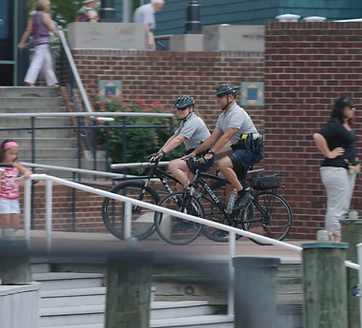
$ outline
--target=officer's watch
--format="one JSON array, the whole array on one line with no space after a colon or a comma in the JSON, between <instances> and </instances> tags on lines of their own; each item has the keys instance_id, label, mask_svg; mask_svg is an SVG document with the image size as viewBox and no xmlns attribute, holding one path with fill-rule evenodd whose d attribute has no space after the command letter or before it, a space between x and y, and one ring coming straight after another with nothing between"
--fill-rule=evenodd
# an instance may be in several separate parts
<instances>
[{"instance_id":1,"label":"officer's watch","mask_svg":"<svg viewBox=\"0 0 362 328\"><path fill-rule=\"evenodd\" d=\"M210 149L208 152L208 154L212 154L214 157L215 153Z\"/></svg>"}]
</instances>

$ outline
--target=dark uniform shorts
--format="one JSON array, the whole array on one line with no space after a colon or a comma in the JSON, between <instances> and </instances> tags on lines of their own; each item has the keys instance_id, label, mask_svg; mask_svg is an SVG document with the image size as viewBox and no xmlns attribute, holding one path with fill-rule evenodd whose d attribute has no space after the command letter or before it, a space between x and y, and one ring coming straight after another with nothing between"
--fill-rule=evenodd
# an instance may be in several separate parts
<instances>
[{"instance_id":1,"label":"dark uniform shorts","mask_svg":"<svg viewBox=\"0 0 362 328\"><path fill-rule=\"evenodd\" d=\"M263 147L258 154L255 153L250 150L242 149L237 149L228 157L230 158L233 165L233 169L237 175L238 179L242 181L244 181L246 177L246 174L249 168L255 164L261 161L264 158Z\"/></svg>"}]
</instances>

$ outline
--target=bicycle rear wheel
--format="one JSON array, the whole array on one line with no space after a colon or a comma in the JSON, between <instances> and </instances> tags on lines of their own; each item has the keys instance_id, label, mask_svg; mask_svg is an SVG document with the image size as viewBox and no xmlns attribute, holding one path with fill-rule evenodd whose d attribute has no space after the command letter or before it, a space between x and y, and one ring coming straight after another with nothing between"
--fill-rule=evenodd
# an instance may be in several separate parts
<instances>
[{"instance_id":1,"label":"bicycle rear wheel","mask_svg":"<svg viewBox=\"0 0 362 328\"><path fill-rule=\"evenodd\" d=\"M203 208L205 214L204 218L211 221L223 224L228 225L228 221L225 217L224 212L219 208L208 194L204 188L201 193L197 197ZM202 230L202 234L209 239L215 242L228 242L228 232L223 230L204 225ZM228 201L226 191L226 183L222 181L218 181L211 184L210 188L215 194L223 204L225 208ZM242 223L239 221L233 219L232 226L237 227ZM243 236L239 235L236 235L236 240L240 239Z\"/></svg>"},{"instance_id":2,"label":"bicycle rear wheel","mask_svg":"<svg viewBox=\"0 0 362 328\"><path fill-rule=\"evenodd\" d=\"M191 243L198 237L202 229L202 225L191 221L179 218L175 216L159 212L155 212L154 220L154 224L157 232L163 240L172 245L185 245ZM175 192L170 194L169 194L162 198L158 205L165 208L175 210L184 213L203 218L205 216L201 205L194 196L189 195L184 192Z\"/></svg>"},{"instance_id":3,"label":"bicycle rear wheel","mask_svg":"<svg viewBox=\"0 0 362 328\"><path fill-rule=\"evenodd\" d=\"M254 196L256 198L248 204L241 219L243 228L248 231L281 241L287 236L291 228L293 220L292 210L287 202L283 197L271 192L262 192L261 194ZM245 214L250 207L254 207L254 216L248 216ZM261 242L251 238L248 239L259 245L270 245L270 244Z\"/></svg>"},{"instance_id":4,"label":"bicycle rear wheel","mask_svg":"<svg viewBox=\"0 0 362 328\"><path fill-rule=\"evenodd\" d=\"M120 240L124 240L124 227L125 207L125 203L120 201L109 198L105 198L102 207L102 217L105 225L109 232ZM125 181L113 187L110 192L135 199L147 202L155 205L159 202L160 198L157 192L151 186L145 186L143 182L137 181ZM147 209L138 206L132 205L132 230L131 234L139 240L144 240L151 236L155 231L153 216L153 212Z\"/></svg>"}]
</instances>

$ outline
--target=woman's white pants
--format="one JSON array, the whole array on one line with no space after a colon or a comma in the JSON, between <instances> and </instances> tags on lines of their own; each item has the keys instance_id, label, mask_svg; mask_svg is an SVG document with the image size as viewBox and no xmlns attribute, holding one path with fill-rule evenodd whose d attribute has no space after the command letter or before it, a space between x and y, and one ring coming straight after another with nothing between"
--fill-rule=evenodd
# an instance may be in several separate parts
<instances>
[{"instance_id":1,"label":"woman's white pants","mask_svg":"<svg viewBox=\"0 0 362 328\"><path fill-rule=\"evenodd\" d=\"M35 47L35 52L34 57L28 70L25 78L25 82L31 84L35 84L39 74L40 70L41 70L45 78L47 85L54 85L58 83L53 69L52 56L51 58L50 45L48 44L42 44Z\"/></svg>"}]
</instances>

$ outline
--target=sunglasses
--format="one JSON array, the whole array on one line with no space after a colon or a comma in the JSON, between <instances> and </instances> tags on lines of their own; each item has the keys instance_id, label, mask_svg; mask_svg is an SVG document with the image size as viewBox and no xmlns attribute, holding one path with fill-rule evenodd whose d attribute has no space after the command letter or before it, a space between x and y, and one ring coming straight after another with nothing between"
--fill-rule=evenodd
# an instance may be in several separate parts
<instances>
[{"instance_id":1,"label":"sunglasses","mask_svg":"<svg viewBox=\"0 0 362 328\"><path fill-rule=\"evenodd\" d=\"M183 107L185 108L177 108L177 110L184 111L188 109L188 107Z\"/></svg>"},{"instance_id":2,"label":"sunglasses","mask_svg":"<svg viewBox=\"0 0 362 328\"><path fill-rule=\"evenodd\" d=\"M218 95L215 97L220 98L222 98L227 95L223 94L220 94L222 95Z\"/></svg>"}]
</instances>

